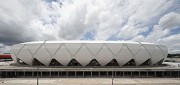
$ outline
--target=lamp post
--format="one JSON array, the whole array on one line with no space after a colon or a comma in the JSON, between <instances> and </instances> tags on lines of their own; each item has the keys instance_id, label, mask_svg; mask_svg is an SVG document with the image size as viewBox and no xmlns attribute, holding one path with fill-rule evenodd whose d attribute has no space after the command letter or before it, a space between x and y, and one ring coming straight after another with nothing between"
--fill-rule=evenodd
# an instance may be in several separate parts
<instances>
[{"instance_id":1,"label":"lamp post","mask_svg":"<svg viewBox=\"0 0 180 85\"><path fill-rule=\"evenodd\" d=\"M114 59L112 62L112 85L113 85L113 81L114 79L113 78L114 74L113 67Z\"/></svg>"},{"instance_id":2,"label":"lamp post","mask_svg":"<svg viewBox=\"0 0 180 85\"><path fill-rule=\"evenodd\" d=\"M39 80L38 82L39 78L38 80L39 74L39 68L37 66L37 85L39 85Z\"/></svg>"}]
</instances>

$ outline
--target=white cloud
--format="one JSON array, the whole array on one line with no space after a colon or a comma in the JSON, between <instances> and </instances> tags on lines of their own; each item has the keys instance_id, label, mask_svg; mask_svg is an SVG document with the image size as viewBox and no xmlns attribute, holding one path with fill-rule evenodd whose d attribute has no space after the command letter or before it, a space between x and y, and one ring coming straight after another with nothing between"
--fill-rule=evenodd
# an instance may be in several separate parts
<instances>
[{"instance_id":1,"label":"white cloud","mask_svg":"<svg viewBox=\"0 0 180 85\"><path fill-rule=\"evenodd\" d=\"M170 30L166 29L165 30L160 27L159 25L155 25L153 28L153 31L146 37L145 41L150 42L155 42L159 39L163 37L169 33L169 31Z\"/></svg>"},{"instance_id":2,"label":"white cloud","mask_svg":"<svg viewBox=\"0 0 180 85\"><path fill-rule=\"evenodd\" d=\"M154 25L153 27L153 31L146 37L145 41L152 42L158 42L156 41L162 38L170 33L172 29L176 28L174 27L179 28L180 26L180 14L179 13L171 12L167 14L160 18L160 19L158 23L158 25Z\"/></svg>"},{"instance_id":3,"label":"white cloud","mask_svg":"<svg viewBox=\"0 0 180 85\"><path fill-rule=\"evenodd\" d=\"M145 40L145 37L142 35L137 35L137 36L130 40L135 41L136 41L140 42Z\"/></svg>"},{"instance_id":4,"label":"white cloud","mask_svg":"<svg viewBox=\"0 0 180 85\"><path fill-rule=\"evenodd\" d=\"M175 34L177 35L172 35L168 37L163 38L158 40L158 42L171 44L178 43L180 43L180 34Z\"/></svg>"},{"instance_id":5,"label":"white cloud","mask_svg":"<svg viewBox=\"0 0 180 85\"><path fill-rule=\"evenodd\" d=\"M17 0L7 0L5 1L0 1L0 41L5 44L10 44L28 41L37 40L43 40L48 38L50 39L56 37L55 34L56 36L54 29L55 29L51 23L50 23L52 19L50 16L52 15L53 17L52 11L49 11L50 9L44 1L36 0L32 0L28 1L22 0L21 1ZM53 33L50 31L54 31Z\"/></svg>"},{"instance_id":6,"label":"white cloud","mask_svg":"<svg viewBox=\"0 0 180 85\"><path fill-rule=\"evenodd\" d=\"M174 44L170 47L169 52L170 53L180 53L180 42L175 44Z\"/></svg>"},{"instance_id":7,"label":"white cloud","mask_svg":"<svg viewBox=\"0 0 180 85\"><path fill-rule=\"evenodd\" d=\"M151 23L155 23L158 21L155 18L160 15L161 15L162 11L163 12L173 5L173 1L166 2L165 0L153 1L154 0L147 1L149 0L145 1L139 2L140 4L135 3L138 5L134 6L129 6L133 8L127 10L130 10L135 11L129 14L130 15L127 19L127 24L122 28L121 28L118 36L122 38L123 37L127 37L132 38L140 33L148 31L148 27L145 27L149 24ZM165 2L166 4L166 5L164 4Z\"/></svg>"},{"instance_id":8,"label":"white cloud","mask_svg":"<svg viewBox=\"0 0 180 85\"><path fill-rule=\"evenodd\" d=\"M0 53L9 53L10 51L11 46L3 45L5 44L0 43Z\"/></svg>"},{"instance_id":9,"label":"white cloud","mask_svg":"<svg viewBox=\"0 0 180 85\"><path fill-rule=\"evenodd\" d=\"M167 45L169 50L169 53L180 53L180 34L175 34L177 35L171 35L171 36L160 39L157 41L158 43Z\"/></svg>"},{"instance_id":10,"label":"white cloud","mask_svg":"<svg viewBox=\"0 0 180 85\"><path fill-rule=\"evenodd\" d=\"M179 13L171 12L167 14L160 19L159 24L161 26L165 29L171 29L175 28L180 27L180 14Z\"/></svg>"},{"instance_id":11,"label":"white cloud","mask_svg":"<svg viewBox=\"0 0 180 85\"><path fill-rule=\"evenodd\" d=\"M126 25L124 27L120 29L120 31L118 35L119 37L125 39L132 38L140 33L148 31L148 27L138 28L134 26L130 26Z\"/></svg>"},{"instance_id":12,"label":"white cloud","mask_svg":"<svg viewBox=\"0 0 180 85\"><path fill-rule=\"evenodd\" d=\"M175 0L115 0L102 0L104 1L98 0L67 0L55 2L53 1L46 2L46 0L0 0L0 41L4 46L8 46L17 43L29 41L40 40L76 40L86 38L85 33L93 31L93 39L96 40L106 40L112 37L112 35L118 39L127 40L140 41L157 42L161 42L160 38L161 39L168 35L171 31L171 29L177 28L179 25L179 13L171 12L176 2ZM175 9L180 9L179 7ZM148 35L144 35L144 33Z\"/></svg>"}]
</instances>

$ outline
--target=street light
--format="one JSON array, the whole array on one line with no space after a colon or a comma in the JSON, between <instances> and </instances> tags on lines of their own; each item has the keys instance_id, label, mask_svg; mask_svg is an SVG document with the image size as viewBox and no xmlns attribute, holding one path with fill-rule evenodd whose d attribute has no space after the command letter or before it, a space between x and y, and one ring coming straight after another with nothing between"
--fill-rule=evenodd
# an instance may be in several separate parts
<instances>
[{"instance_id":1,"label":"street light","mask_svg":"<svg viewBox=\"0 0 180 85\"><path fill-rule=\"evenodd\" d=\"M39 68L37 67L37 85L40 85L38 83L39 83L38 79L39 75Z\"/></svg>"},{"instance_id":2,"label":"street light","mask_svg":"<svg viewBox=\"0 0 180 85\"><path fill-rule=\"evenodd\" d=\"M113 76L114 75L113 66L114 60L112 60L112 85L113 85L113 79L114 81Z\"/></svg>"}]
</instances>

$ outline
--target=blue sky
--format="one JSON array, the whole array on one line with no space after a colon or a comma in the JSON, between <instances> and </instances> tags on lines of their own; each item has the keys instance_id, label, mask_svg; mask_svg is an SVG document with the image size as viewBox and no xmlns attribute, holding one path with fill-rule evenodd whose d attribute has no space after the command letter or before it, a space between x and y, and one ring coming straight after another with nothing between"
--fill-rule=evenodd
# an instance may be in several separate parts
<instances>
[{"instance_id":1,"label":"blue sky","mask_svg":"<svg viewBox=\"0 0 180 85\"><path fill-rule=\"evenodd\" d=\"M1 0L0 3L0 53L9 52L11 45L23 42L33 41L54 40L89 40L94 41L99 40L126 41L131 41L148 42L162 44L167 45L169 53L180 53L180 0L112 0L52 0Z\"/></svg>"}]
</instances>

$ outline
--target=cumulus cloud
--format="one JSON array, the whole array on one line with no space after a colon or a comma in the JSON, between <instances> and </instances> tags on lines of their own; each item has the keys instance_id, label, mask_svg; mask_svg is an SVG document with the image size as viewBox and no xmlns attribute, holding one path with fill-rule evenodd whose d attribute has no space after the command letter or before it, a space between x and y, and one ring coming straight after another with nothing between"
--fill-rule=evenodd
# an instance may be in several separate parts
<instances>
[{"instance_id":1,"label":"cumulus cloud","mask_svg":"<svg viewBox=\"0 0 180 85\"><path fill-rule=\"evenodd\" d=\"M169 53L180 53L180 48L176 47L178 43L179 45L180 41L180 24L179 19L180 21L180 15L179 13L171 12L167 14L160 18L160 19L157 25L154 25L153 30L145 39L144 41L153 42L167 45L169 49ZM170 34L172 30L174 30L175 29L179 29L176 31L179 31L179 34L173 34L175 35L166 36Z\"/></svg>"},{"instance_id":2,"label":"cumulus cloud","mask_svg":"<svg viewBox=\"0 0 180 85\"><path fill-rule=\"evenodd\" d=\"M159 39L163 37L169 33L169 30L167 29L163 30L165 29L161 29L163 28L158 25L156 25L153 27L153 31L146 37L145 41L151 42L155 42Z\"/></svg>"},{"instance_id":3,"label":"cumulus cloud","mask_svg":"<svg viewBox=\"0 0 180 85\"><path fill-rule=\"evenodd\" d=\"M0 44L0 53L9 53L10 51L11 46L7 46L1 43Z\"/></svg>"},{"instance_id":4,"label":"cumulus cloud","mask_svg":"<svg viewBox=\"0 0 180 85\"><path fill-rule=\"evenodd\" d=\"M140 0L142 1L136 0L102 0L104 1L98 0L63 0L64 1L58 0L7 0L3 1L0 1L0 33L1 53L8 51L3 49L8 49L10 45L23 42L41 40L77 40L81 39L86 40L122 40L143 41L159 43L163 43L164 44L169 45L169 43L164 43L166 39L175 35L172 32L175 28L176 30L180 28L180 2L177 0ZM172 43L171 51L176 50L177 53L179 49L174 49L177 43Z\"/></svg>"},{"instance_id":5,"label":"cumulus cloud","mask_svg":"<svg viewBox=\"0 0 180 85\"><path fill-rule=\"evenodd\" d=\"M48 5L45 2L41 1L33 0L29 1L21 0L22 1L16 0L9 0L4 1L0 1L1 5L0 6L0 13L1 11L0 18L0 40L3 44L12 45L12 44L26 41L39 40L48 38L48 37L53 35L55 31L53 32L54 27L52 27L52 24L48 24L52 18L43 15L45 14L42 13L46 13L45 15L50 15L48 8L44 8L44 6ZM50 38L52 38L51 36ZM49 18L51 19L48 19Z\"/></svg>"},{"instance_id":6,"label":"cumulus cloud","mask_svg":"<svg viewBox=\"0 0 180 85\"><path fill-rule=\"evenodd\" d=\"M159 22L159 25L163 27L162 28L166 29L170 29L179 28L180 26L180 14L179 13L171 12L161 18Z\"/></svg>"},{"instance_id":7,"label":"cumulus cloud","mask_svg":"<svg viewBox=\"0 0 180 85\"><path fill-rule=\"evenodd\" d=\"M135 41L139 41L137 42L145 41L145 37L142 35L138 35L130 40Z\"/></svg>"},{"instance_id":8,"label":"cumulus cloud","mask_svg":"<svg viewBox=\"0 0 180 85\"><path fill-rule=\"evenodd\" d=\"M158 43L165 44L167 45L169 49L169 53L179 53L180 51L180 34L174 34L176 35L172 35L168 37L160 38L162 39L157 40Z\"/></svg>"}]
</instances>

